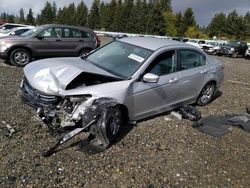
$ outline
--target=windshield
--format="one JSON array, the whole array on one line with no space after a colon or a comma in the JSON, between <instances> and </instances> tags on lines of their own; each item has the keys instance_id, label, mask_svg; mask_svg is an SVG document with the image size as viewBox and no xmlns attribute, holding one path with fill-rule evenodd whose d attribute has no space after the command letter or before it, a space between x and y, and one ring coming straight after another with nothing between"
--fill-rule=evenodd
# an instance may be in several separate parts
<instances>
[{"instance_id":1,"label":"windshield","mask_svg":"<svg viewBox=\"0 0 250 188\"><path fill-rule=\"evenodd\" d=\"M96 51L88 56L86 60L87 61L97 66L98 67L103 69L110 73L122 78L127 79L133 75L152 53L152 51L150 50L139 47L129 44L118 41L115 41L111 43Z\"/></svg>"},{"instance_id":2,"label":"windshield","mask_svg":"<svg viewBox=\"0 0 250 188\"><path fill-rule=\"evenodd\" d=\"M20 35L22 37L27 37L33 35L37 30L37 28L35 28L30 30L29 30L25 32Z\"/></svg>"}]
</instances>

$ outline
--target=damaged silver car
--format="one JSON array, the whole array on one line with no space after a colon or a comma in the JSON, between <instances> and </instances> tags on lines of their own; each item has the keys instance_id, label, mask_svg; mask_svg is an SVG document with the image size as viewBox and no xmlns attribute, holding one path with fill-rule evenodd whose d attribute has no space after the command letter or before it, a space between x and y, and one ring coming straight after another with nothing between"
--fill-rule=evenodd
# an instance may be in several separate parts
<instances>
[{"instance_id":1,"label":"damaged silver car","mask_svg":"<svg viewBox=\"0 0 250 188\"><path fill-rule=\"evenodd\" d=\"M224 77L223 66L218 60L206 54L199 49L190 45L176 41L154 38L133 37L116 40L82 57L68 58L60 58L46 59L33 62L27 65L24 69L24 77L19 91L19 95L24 102L37 110L37 114L49 128L58 130L70 127L72 131L60 143L77 134L83 131L88 131L96 143L106 148L115 140L124 122L128 121L133 122L188 104L196 103L199 105L207 105L211 100L216 90L220 87Z\"/></svg>"}]
</instances>

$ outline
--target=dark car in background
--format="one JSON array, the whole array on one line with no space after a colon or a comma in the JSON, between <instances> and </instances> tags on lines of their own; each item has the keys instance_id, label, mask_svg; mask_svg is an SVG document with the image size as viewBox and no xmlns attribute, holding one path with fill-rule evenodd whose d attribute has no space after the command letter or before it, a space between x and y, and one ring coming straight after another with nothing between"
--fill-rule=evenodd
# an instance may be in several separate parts
<instances>
[{"instance_id":1,"label":"dark car in background","mask_svg":"<svg viewBox=\"0 0 250 188\"><path fill-rule=\"evenodd\" d=\"M248 49L247 43L246 42L238 41L230 41L228 42L224 45L220 46L220 47L217 52L218 55L224 55L229 56L235 58L239 56L243 56L244 58L247 49Z\"/></svg>"},{"instance_id":2,"label":"dark car in background","mask_svg":"<svg viewBox=\"0 0 250 188\"><path fill-rule=\"evenodd\" d=\"M96 48L100 46L100 41L92 29L84 27L70 26L66 25L50 24L48 25L43 25L31 30L26 32L19 36L16 36L0 39L0 58L7 60L12 64L16 66L24 66L34 59L53 57L81 56L91 51Z\"/></svg>"}]
</instances>

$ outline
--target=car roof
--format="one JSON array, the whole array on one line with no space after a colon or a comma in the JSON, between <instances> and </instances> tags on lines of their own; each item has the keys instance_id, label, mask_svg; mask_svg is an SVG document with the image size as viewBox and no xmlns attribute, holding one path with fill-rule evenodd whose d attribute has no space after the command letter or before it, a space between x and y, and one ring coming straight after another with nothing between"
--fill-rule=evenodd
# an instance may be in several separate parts
<instances>
[{"instance_id":1,"label":"car roof","mask_svg":"<svg viewBox=\"0 0 250 188\"><path fill-rule=\"evenodd\" d=\"M150 37L129 37L120 39L117 40L123 42L127 43L144 48L155 51L160 48L164 47L173 46L191 47L192 47L191 45L181 42L173 40L160 38Z\"/></svg>"}]
</instances>

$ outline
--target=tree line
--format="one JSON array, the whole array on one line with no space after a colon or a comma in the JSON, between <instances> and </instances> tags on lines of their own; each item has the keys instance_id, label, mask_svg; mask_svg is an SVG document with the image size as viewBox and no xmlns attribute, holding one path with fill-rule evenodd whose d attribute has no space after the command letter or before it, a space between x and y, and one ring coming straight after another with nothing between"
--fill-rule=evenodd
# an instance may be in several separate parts
<instances>
[{"instance_id":1,"label":"tree line","mask_svg":"<svg viewBox=\"0 0 250 188\"><path fill-rule=\"evenodd\" d=\"M245 39L250 38L250 14L248 11L245 16L239 15L235 10L226 15L223 13L219 13L215 15L207 27L200 27L196 22L192 8L188 8L183 12L173 13L171 5L171 0L113 0L106 2L99 0L94 0L89 10L86 5L82 0L79 4L71 3L66 6L58 8L55 2L52 3L46 2L40 13L35 17L31 8L25 17L24 8L20 9L18 15L9 14L4 12L0 14L0 20L6 22L34 25L49 24L53 23L74 25L83 26L87 26L93 29L106 31L121 32L145 34L163 35L180 37L201 38L210 38L216 35L218 38L241 39Z\"/></svg>"}]
</instances>

